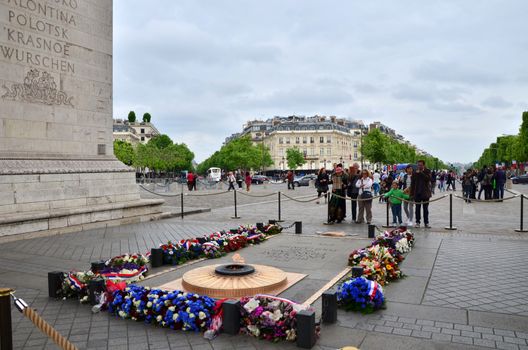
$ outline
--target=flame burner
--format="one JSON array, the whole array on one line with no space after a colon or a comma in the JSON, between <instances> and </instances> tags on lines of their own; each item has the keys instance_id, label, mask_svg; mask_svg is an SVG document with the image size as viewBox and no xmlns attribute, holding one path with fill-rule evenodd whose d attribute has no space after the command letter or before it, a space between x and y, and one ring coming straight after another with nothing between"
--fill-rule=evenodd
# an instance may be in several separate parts
<instances>
[{"instance_id":1,"label":"flame burner","mask_svg":"<svg viewBox=\"0 0 528 350\"><path fill-rule=\"evenodd\" d=\"M215 268L215 273L226 276L243 276L251 274L255 272L255 268L253 266L245 264L234 263L232 264L220 265Z\"/></svg>"}]
</instances>

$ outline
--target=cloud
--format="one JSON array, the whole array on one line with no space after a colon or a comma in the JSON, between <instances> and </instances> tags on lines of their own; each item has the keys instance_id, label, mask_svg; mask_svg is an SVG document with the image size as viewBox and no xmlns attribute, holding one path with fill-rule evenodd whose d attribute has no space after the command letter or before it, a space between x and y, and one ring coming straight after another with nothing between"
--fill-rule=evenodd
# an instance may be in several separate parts
<instances>
[{"instance_id":1,"label":"cloud","mask_svg":"<svg viewBox=\"0 0 528 350\"><path fill-rule=\"evenodd\" d=\"M466 84L469 85L490 85L502 83L505 80L494 72L484 70L459 62L428 61L421 64L413 70L413 76L419 80L441 82Z\"/></svg>"},{"instance_id":2,"label":"cloud","mask_svg":"<svg viewBox=\"0 0 528 350\"><path fill-rule=\"evenodd\" d=\"M514 105L510 102L499 96L491 96L484 100L481 104L484 106L501 109L504 108L509 108L513 106Z\"/></svg>"}]
</instances>

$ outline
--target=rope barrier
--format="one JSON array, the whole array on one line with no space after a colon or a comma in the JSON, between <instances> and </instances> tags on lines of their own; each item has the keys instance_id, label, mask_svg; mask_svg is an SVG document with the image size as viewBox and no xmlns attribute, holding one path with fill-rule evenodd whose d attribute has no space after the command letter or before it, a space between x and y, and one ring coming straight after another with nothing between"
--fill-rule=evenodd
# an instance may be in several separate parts
<instances>
[{"instance_id":1,"label":"rope barrier","mask_svg":"<svg viewBox=\"0 0 528 350\"><path fill-rule=\"evenodd\" d=\"M150 190L139 184L140 187L144 190L155 195L161 196L164 197L177 197L181 196L181 193L174 194L170 194L158 193ZM201 194L197 194L185 193L184 195L189 197L193 197L210 196L224 194L230 192L228 191L225 191L221 192L209 193Z\"/></svg>"},{"instance_id":2,"label":"rope barrier","mask_svg":"<svg viewBox=\"0 0 528 350\"><path fill-rule=\"evenodd\" d=\"M199 194L187 193L183 194L188 197L198 197L211 196L225 194L231 192L229 190L225 191L212 193Z\"/></svg>"},{"instance_id":3,"label":"rope barrier","mask_svg":"<svg viewBox=\"0 0 528 350\"><path fill-rule=\"evenodd\" d=\"M317 197L307 200L299 200L295 198L289 196L283 193L282 194L283 196L293 201L301 203L306 203L314 201L319 199L319 197Z\"/></svg>"},{"instance_id":4,"label":"rope barrier","mask_svg":"<svg viewBox=\"0 0 528 350\"><path fill-rule=\"evenodd\" d=\"M449 196L449 194L446 194L442 196L431 200L418 202L411 200L407 200L402 198L396 197L403 202L411 203L412 204L423 204L432 203L443 199ZM391 196L389 197L393 197L395 196Z\"/></svg>"},{"instance_id":5,"label":"rope barrier","mask_svg":"<svg viewBox=\"0 0 528 350\"><path fill-rule=\"evenodd\" d=\"M78 348L70 342L57 331L42 318L38 315L36 311L29 307L25 301L21 299L16 297L12 292L11 295L13 297L14 303L17 309L27 318L40 330L49 338L53 340L61 349L66 350L78 350Z\"/></svg>"},{"instance_id":6,"label":"rope barrier","mask_svg":"<svg viewBox=\"0 0 528 350\"><path fill-rule=\"evenodd\" d=\"M357 199L345 197L338 195L335 193L329 193L332 195L330 196L334 196L338 198L353 201L368 201L382 197L384 195L379 195L368 198L362 199L364 198L357 198Z\"/></svg>"},{"instance_id":7,"label":"rope barrier","mask_svg":"<svg viewBox=\"0 0 528 350\"><path fill-rule=\"evenodd\" d=\"M152 191L145 187L141 184L138 184L140 188L141 188L146 191L153 194L164 197L173 197L180 196L180 194L167 194L159 193Z\"/></svg>"},{"instance_id":8,"label":"rope barrier","mask_svg":"<svg viewBox=\"0 0 528 350\"><path fill-rule=\"evenodd\" d=\"M517 198L521 195L516 195L501 199L493 199L483 200L479 199L467 198L462 196L456 195L458 194L453 194L454 197L461 199L465 201L478 202L490 203L499 202L516 198Z\"/></svg>"},{"instance_id":9,"label":"rope barrier","mask_svg":"<svg viewBox=\"0 0 528 350\"><path fill-rule=\"evenodd\" d=\"M248 193L242 192L244 191L239 191L239 194L241 194L245 196L251 197L260 198L268 197L276 195L276 193L272 193L263 195L253 195Z\"/></svg>"}]
</instances>

